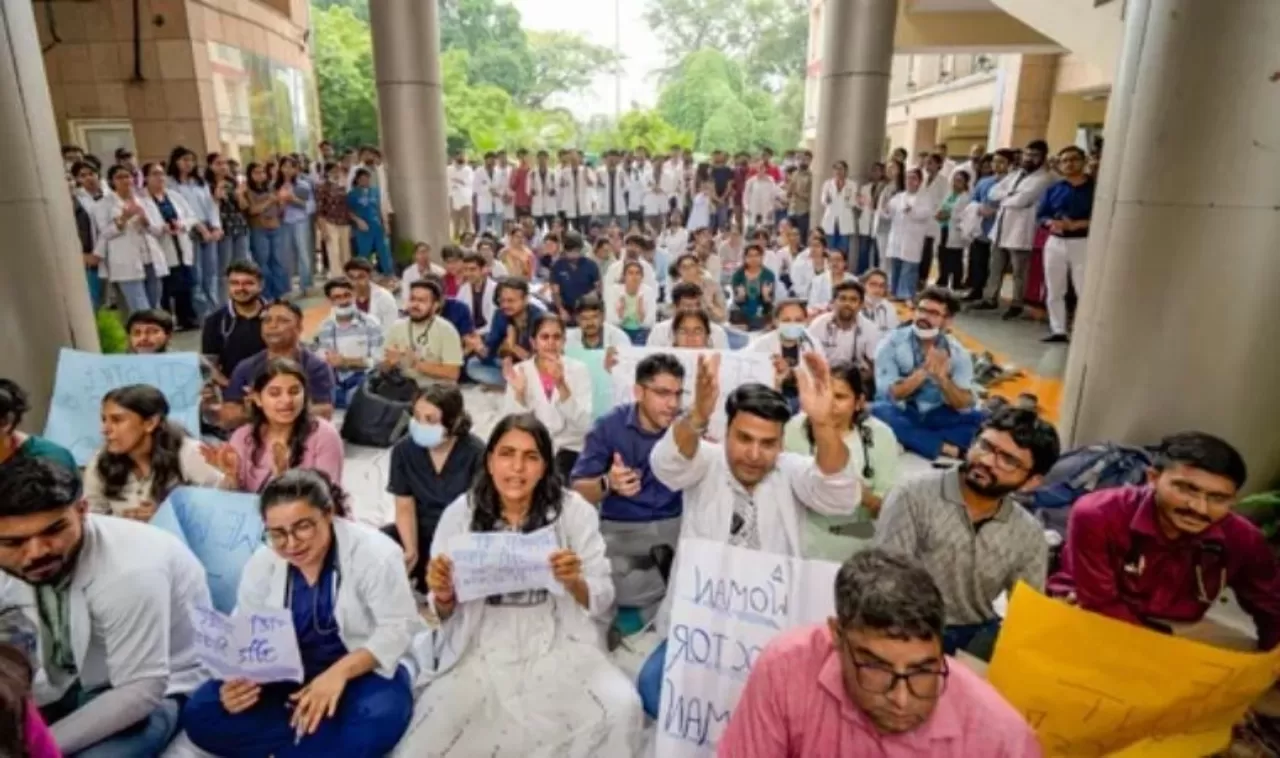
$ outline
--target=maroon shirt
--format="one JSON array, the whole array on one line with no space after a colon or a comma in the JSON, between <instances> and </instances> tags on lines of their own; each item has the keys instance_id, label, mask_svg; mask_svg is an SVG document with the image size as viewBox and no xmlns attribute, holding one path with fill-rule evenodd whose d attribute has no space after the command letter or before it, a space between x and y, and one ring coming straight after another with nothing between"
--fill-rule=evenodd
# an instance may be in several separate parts
<instances>
[{"instance_id":1,"label":"maroon shirt","mask_svg":"<svg viewBox=\"0 0 1280 758\"><path fill-rule=\"evenodd\" d=\"M1229 587L1257 625L1260 650L1272 650L1280 640L1280 574L1275 557L1260 530L1234 512L1199 535L1168 539L1157 524L1154 490L1148 487L1124 487L1099 491L1079 499L1072 508L1060 571L1048 580L1049 593L1061 596L1074 591L1079 607L1132 623L1149 626L1148 621L1198 622L1225 587Z\"/></svg>"}]
</instances>

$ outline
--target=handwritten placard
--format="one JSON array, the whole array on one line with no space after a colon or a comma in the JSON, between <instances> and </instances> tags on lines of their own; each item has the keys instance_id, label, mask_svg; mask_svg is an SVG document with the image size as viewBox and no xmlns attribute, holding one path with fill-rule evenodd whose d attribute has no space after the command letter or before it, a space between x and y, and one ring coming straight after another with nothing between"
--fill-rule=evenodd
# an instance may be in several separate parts
<instances>
[{"instance_id":1,"label":"handwritten placard","mask_svg":"<svg viewBox=\"0 0 1280 758\"><path fill-rule=\"evenodd\" d=\"M225 680L240 678L259 683L286 681L303 682L304 672L290 611L256 611L228 616L212 608L196 607L191 611L195 632L195 647L200 660L215 678Z\"/></svg>"},{"instance_id":2,"label":"handwritten placard","mask_svg":"<svg viewBox=\"0 0 1280 758\"><path fill-rule=\"evenodd\" d=\"M614 405L634 402L635 370L642 359L657 352L675 356L684 366L685 374L681 407L689 408L692 404L699 356L719 353L720 357L720 395L706 435L713 440L723 440L726 423L723 403L730 393L744 384L755 382L773 387L775 372L769 354L745 351L705 350L624 346L618 348L616 364L611 372Z\"/></svg>"},{"instance_id":3,"label":"handwritten placard","mask_svg":"<svg viewBox=\"0 0 1280 758\"><path fill-rule=\"evenodd\" d=\"M838 564L795 559L698 539L680 540L677 573L669 591L675 593L667 645L655 754L667 758L712 758L751 670L763 649L778 634L796 626L823 621L833 613L833 587Z\"/></svg>"},{"instance_id":4,"label":"handwritten placard","mask_svg":"<svg viewBox=\"0 0 1280 758\"><path fill-rule=\"evenodd\" d=\"M1256 699L1271 687L1280 664L1280 649L1264 654L1235 652L1168 635L1093 613L1045 597L1022 583L1015 589L987 675L990 682L1024 715L1036 731L1049 758L1122 757L1196 758L1217 753L1228 745L1232 727Z\"/></svg>"},{"instance_id":5,"label":"handwritten placard","mask_svg":"<svg viewBox=\"0 0 1280 758\"><path fill-rule=\"evenodd\" d=\"M553 527L547 527L530 533L488 532L469 533L453 536L448 543L448 553L453 563L453 580L457 599L462 602L495 595L541 589L560 594L564 591L551 570L549 556L560 547Z\"/></svg>"},{"instance_id":6,"label":"handwritten placard","mask_svg":"<svg viewBox=\"0 0 1280 758\"><path fill-rule=\"evenodd\" d=\"M179 537L192 551L205 568L215 609L228 613L235 609L241 572L251 556L262 546L263 525L259 511L259 497L255 495L192 487L184 487L174 490L158 510L150 523Z\"/></svg>"},{"instance_id":7,"label":"handwritten placard","mask_svg":"<svg viewBox=\"0 0 1280 758\"><path fill-rule=\"evenodd\" d=\"M104 355L65 348L60 351L51 405L44 436L70 450L78 464L85 466L102 446L101 425L101 402L106 392L126 385L143 384L154 386L164 394L170 406L170 418L180 423L193 435L199 434L200 412L200 394L203 383L198 355L194 353L177 353L142 355Z\"/></svg>"}]
</instances>

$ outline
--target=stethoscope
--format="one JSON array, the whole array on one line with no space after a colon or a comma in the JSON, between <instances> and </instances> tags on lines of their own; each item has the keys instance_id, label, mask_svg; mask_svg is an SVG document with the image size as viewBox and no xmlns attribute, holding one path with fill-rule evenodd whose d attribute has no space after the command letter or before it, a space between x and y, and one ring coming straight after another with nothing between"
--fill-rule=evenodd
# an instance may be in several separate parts
<instances>
[{"instance_id":1,"label":"stethoscope","mask_svg":"<svg viewBox=\"0 0 1280 758\"><path fill-rule=\"evenodd\" d=\"M837 328L836 320L833 316L826 324L823 331L822 344L825 354L831 355L837 344L837 335L841 330ZM861 335L861 327L855 314L854 327L853 347L851 361L859 362L859 339Z\"/></svg>"},{"instance_id":2,"label":"stethoscope","mask_svg":"<svg viewBox=\"0 0 1280 758\"><path fill-rule=\"evenodd\" d=\"M235 328L239 315L235 312L233 303L229 302L225 307L231 319L223 319L219 326L219 332L224 342L229 339ZM265 308L266 302L260 299L260 305Z\"/></svg>"},{"instance_id":3,"label":"stethoscope","mask_svg":"<svg viewBox=\"0 0 1280 758\"><path fill-rule=\"evenodd\" d=\"M318 610L318 602L323 589L317 584L312 593L312 604L311 627L318 635L327 636L339 632L339 625L336 618L337 598L342 579L340 564L335 555L331 585L331 596L334 608L334 620L332 628L328 628L320 624ZM286 579L285 598L285 609L292 609L293 572L289 572Z\"/></svg>"}]
</instances>

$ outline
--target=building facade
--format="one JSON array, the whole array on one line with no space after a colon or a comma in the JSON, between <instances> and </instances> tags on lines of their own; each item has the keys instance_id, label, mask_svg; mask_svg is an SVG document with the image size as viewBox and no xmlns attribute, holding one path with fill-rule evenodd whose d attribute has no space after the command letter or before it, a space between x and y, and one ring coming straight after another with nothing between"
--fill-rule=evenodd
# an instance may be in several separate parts
<instances>
[{"instance_id":1,"label":"building facade","mask_svg":"<svg viewBox=\"0 0 1280 758\"><path fill-rule=\"evenodd\" d=\"M310 55L309 0L39 0L34 6L50 92L61 142L79 145L108 164L117 147L133 149L141 161L165 159L174 145L183 145L202 153L218 151L244 162L278 152L314 152L320 137L317 96Z\"/></svg>"}]
</instances>

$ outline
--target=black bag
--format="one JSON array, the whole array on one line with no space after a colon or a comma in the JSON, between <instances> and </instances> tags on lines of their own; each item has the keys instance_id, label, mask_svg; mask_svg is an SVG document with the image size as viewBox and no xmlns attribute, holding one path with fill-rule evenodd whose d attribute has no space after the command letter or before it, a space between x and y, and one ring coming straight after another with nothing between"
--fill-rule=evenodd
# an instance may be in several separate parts
<instances>
[{"instance_id":1,"label":"black bag","mask_svg":"<svg viewBox=\"0 0 1280 758\"><path fill-rule=\"evenodd\" d=\"M358 445L387 448L392 446L406 435L412 402L418 390L415 382L397 371L372 373L352 396L343 421L341 435L344 440Z\"/></svg>"}]
</instances>

